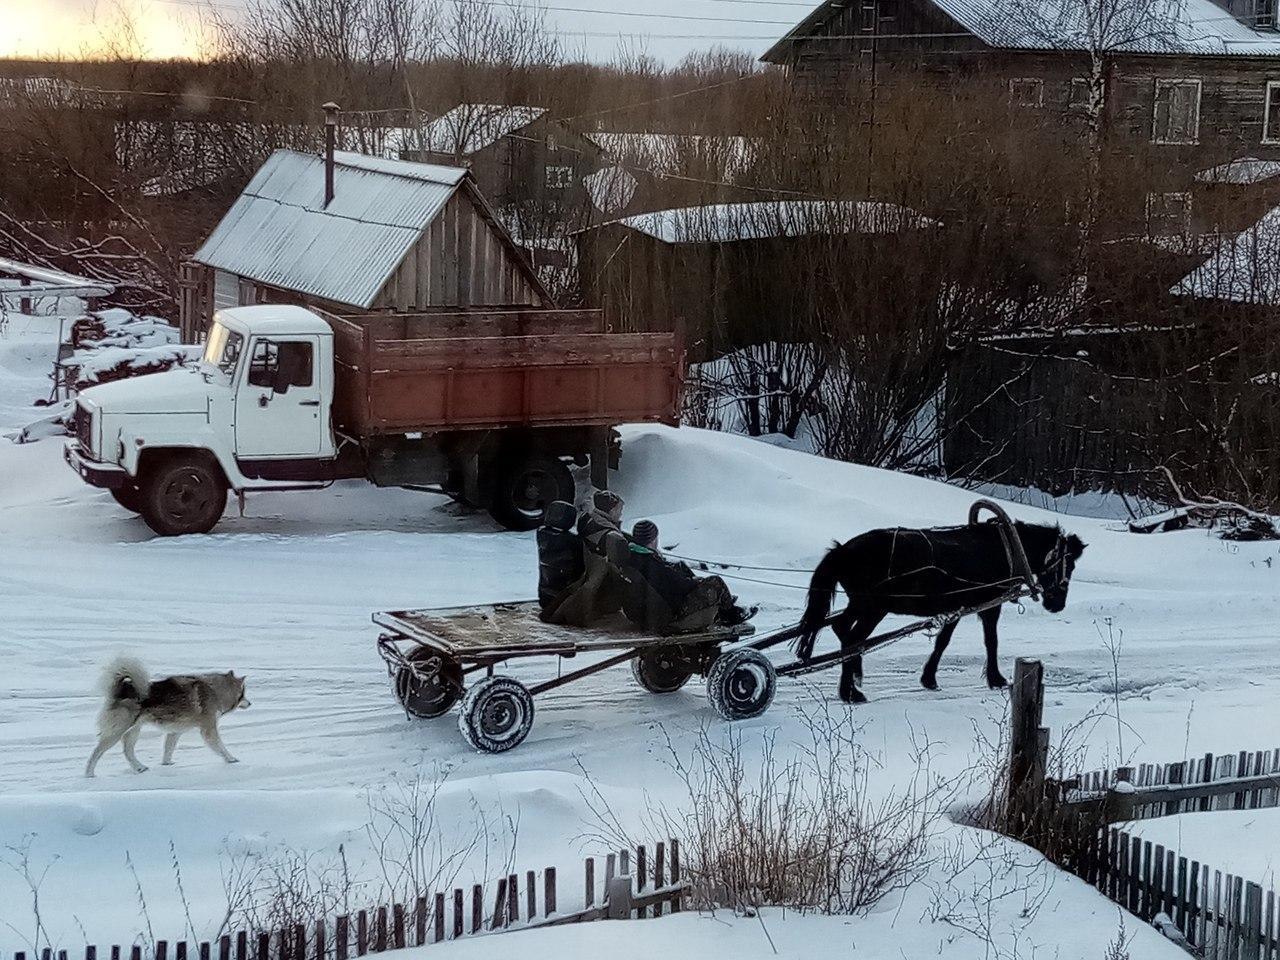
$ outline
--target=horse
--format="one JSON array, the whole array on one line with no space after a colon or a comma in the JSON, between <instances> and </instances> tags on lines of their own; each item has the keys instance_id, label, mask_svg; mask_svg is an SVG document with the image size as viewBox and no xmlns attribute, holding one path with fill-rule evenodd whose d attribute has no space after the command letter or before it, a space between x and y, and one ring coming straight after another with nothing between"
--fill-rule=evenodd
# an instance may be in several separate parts
<instances>
[{"instance_id":1,"label":"horse","mask_svg":"<svg viewBox=\"0 0 1280 960\"><path fill-rule=\"evenodd\" d=\"M800 661L809 662L816 637L829 616L837 585L849 597L849 605L831 625L845 651L866 641L883 618L890 614L934 617L996 600L1024 578L1014 551L1007 547L1001 523L987 522L955 527L918 529L904 528L875 529L831 548L817 565L810 583L797 646ZM1065 533L1060 527L1014 521L1013 525L1046 610L1055 614L1065 608L1071 575L1086 545L1077 535ZM994 689L1008 685L997 664L999 605L978 613L984 629L987 684ZM842 661L839 696L845 703L863 703L861 655ZM938 690L936 671L957 624L953 620L940 629L919 681L928 690Z\"/></svg>"}]
</instances>

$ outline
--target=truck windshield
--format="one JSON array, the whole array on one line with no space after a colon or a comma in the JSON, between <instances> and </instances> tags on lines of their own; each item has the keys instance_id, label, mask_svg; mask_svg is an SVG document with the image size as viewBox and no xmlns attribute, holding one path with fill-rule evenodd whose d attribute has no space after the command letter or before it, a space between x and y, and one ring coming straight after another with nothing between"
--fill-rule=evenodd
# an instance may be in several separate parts
<instances>
[{"instance_id":1,"label":"truck windshield","mask_svg":"<svg viewBox=\"0 0 1280 960\"><path fill-rule=\"evenodd\" d=\"M243 337L216 322L209 331L203 356L204 362L216 367L229 377L233 375L239 360L243 345Z\"/></svg>"}]
</instances>

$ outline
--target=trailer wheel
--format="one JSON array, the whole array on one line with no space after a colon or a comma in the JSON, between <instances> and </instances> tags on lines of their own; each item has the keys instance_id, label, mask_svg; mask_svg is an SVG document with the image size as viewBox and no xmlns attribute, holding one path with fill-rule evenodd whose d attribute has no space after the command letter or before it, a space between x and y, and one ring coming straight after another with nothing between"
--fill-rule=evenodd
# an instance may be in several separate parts
<instances>
[{"instance_id":1,"label":"trailer wheel","mask_svg":"<svg viewBox=\"0 0 1280 960\"><path fill-rule=\"evenodd\" d=\"M510 677L487 677L472 686L463 700L459 718L459 728L465 740L475 749L488 753L500 753L516 747L526 738L532 726L534 711L532 696L522 684Z\"/></svg>"},{"instance_id":2,"label":"trailer wheel","mask_svg":"<svg viewBox=\"0 0 1280 960\"><path fill-rule=\"evenodd\" d=\"M635 658L631 662L632 673L637 682L647 691L654 694L664 694L676 692L686 684L693 672L688 661L677 648L669 647L648 651Z\"/></svg>"},{"instance_id":3,"label":"trailer wheel","mask_svg":"<svg viewBox=\"0 0 1280 960\"><path fill-rule=\"evenodd\" d=\"M759 651L747 648L724 653L715 660L707 676L707 694L711 706L722 718L733 721L753 718L764 713L773 700L776 688L776 672L772 662Z\"/></svg>"},{"instance_id":4,"label":"trailer wheel","mask_svg":"<svg viewBox=\"0 0 1280 960\"><path fill-rule=\"evenodd\" d=\"M553 501L560 500L572 503L575 499L575 485L567 465L559 458L545 454L534 453L513 458L511 463L500 468L494 487L489 512L497 522L511 530L530 530L539 527L543 522L547 506Z\"/></svg>"},{"instance_id":5,"label":"trailer wheel","mask_svg":"<svg viewBox=\"0 0 1280 960\"><path fill-rule=\"evenodd\" d=\"M140 485L142 516L153 531L162 536L171 536L208 532L216 525L225 510L228 486L220 471L203 458L182 456L161 463L149 471Z\"/></svg>"},{"instance_id":6,"label":"trailer wheel","mask_svg":"<svg viewBox=\"0 0 1280 960\"><path fill-rule=\"evenodd\" d=\"M460 697L463 689L463 671L458 662L426 648L418 648L406 656L413 664L418 674L406 667L399 668L395 673L394 686L397 699L409 715L423 719L435 718L447 713Z\"/></svg>"},{"instance_id":7,"label":"trailer wheel","mask_svg":"<svg viewBox=\"0 0 1280 960\"><path fill-rule=\"evenodd\" d=\"M117 488L110 489L110 494L117 504L129 511L136 514L143 513L144 499L141 491L137 486L130 484Z\"/></svg>"}]
</instances>

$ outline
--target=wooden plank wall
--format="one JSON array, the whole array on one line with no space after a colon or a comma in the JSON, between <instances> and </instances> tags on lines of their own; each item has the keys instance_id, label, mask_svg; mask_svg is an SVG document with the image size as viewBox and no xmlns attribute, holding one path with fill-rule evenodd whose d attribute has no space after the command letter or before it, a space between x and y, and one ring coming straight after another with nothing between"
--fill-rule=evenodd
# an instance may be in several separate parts
<instances>
[{"instance_id":1,"label":"wooden plank wall","mask_svg":"<svg viewBox=\"0 0 1280 960\"><path fill-rule=\"evenodd\" d=\"M507 306L543 306L542 298L513 252L493 226L482 217L469 196L461 191L455 193L421 239L415 244L374 302L374 309L419 310L435 307Z\"/></svg>"}]
</instances>

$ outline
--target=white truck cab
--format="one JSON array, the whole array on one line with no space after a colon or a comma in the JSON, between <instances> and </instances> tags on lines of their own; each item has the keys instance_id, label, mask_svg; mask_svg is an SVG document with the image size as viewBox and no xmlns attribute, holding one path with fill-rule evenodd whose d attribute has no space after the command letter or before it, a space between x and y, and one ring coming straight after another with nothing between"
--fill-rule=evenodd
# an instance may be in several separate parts
<instances>
[{"instance_id":1,"label":"white truck cab","mask_svg":"<svg viewBox=\"0 0 1280 960\"><path fill-rule=\"evenodd\" d=\"M222 310L215 314L199 364L86 389L77 400L75 437L66 444L65 458L87 483L109 489L118 502L141 515L160 533L206 532L217 522L225 507L227 492L320 486L329 481L337 451L331 416L334 382L332 329L319 316L299 306L261 305Z\"/></svg>"}]
</instances>

